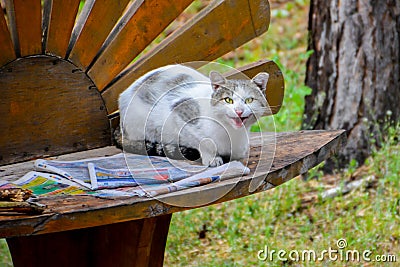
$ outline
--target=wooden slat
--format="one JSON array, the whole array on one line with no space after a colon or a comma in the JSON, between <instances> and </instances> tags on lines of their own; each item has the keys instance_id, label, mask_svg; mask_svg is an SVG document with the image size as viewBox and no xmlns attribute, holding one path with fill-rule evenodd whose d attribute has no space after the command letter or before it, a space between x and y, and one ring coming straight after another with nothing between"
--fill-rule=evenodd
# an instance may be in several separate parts
<instances>
[{"instance_id":1,"label":"wooden slat","mask_svg":"<svg viewBox=\"0 0 400 267\"><path fill-rule=\"evenodd\" d=\"M102 94L109 112L117 111L117 101L119 94L131 84L136 79L145 73L151 70L161 66L173 63L181 63L191 61L211 61L249 41L268 29L270 17L268 0L254 0L250 9L248 0L221 0L215 2L201 11L198 15L177 31L171 35L162 42L154 49L136 62L114 83ZM257 26L260 28L253 28Z\"/></svg>"},{"instance_id":2,"label":"wooden slat","mask_svg":"<svg viewBox=\"0 0 400 267\"><path fill-rule=\"evenodd\" d=\"M112 224L89 229L81 229L53 234L30 236L6 239L7 241L13 261L14 267L43 267L47 266L68 267L72 266L77 267L85 267L89 266L104 267L108 267L112 266L119 267L142 267L146 266L151 267L163 267L164 252L171 218L171 214L158 217Z\"/></svg>"},{"instance_id":3,"label":"wooden slat","mask_svg":"<svg viewBox=\"0 0 400 267\"><path fill-rule=\"evenodd\" d=\"M86 0L83 5L82 9L78 15L75 25L73 29L70 41L68 46L66 58L68 58L70 54L73 47L74 47L79 36L87 19L96 0Z\"/></svg>"},{"instance_id":4,"label":"wooden slat","mask_svg":"<svg viewBox=\"0 0 400 267\"><path fill-rule=\"evenodd\" d=\"M267 31L269 26L270 20L270 6L268 1L267 0L263 1L260 1L248 0L248 2L251 14L252 22L253 27L256 34L258 36L262 34ZM268 21L266 24L266 20Z\"/></svg>"},{"instance_id":5,"label":"wooden slat","mask_svg":"<svg viewBox=\"0 0 400 267\"><path fill-rule=\"evenodd\" d=\"M41 19L41 0L14 0L14 6L16 25L18 36L20 50L21 56L25 56L32 55L41 54L42 50L42 46L41 44L42 40Z\"/></svg>"},{"instance_id":6,"label":"wooden slat","mask_svg":"<svg viewBox=\"0 0 400 267\"><path fill-rule=\"evenodd\" d=\"M48 32L46 45L45 49L46 53L56 55L61 57L65 57L74 24L78 10L79 6L80 0L49 0L51 3L51 10L49 22L49 25L43 25L48 27Z\"/></svg>"},{"instance_id":7,"label":"wooden slat","mask_svg":"<svg viewBox=\"0 0 400 267\"><path fill-rule=\"evenodd\" d=\"M118 1L112 0L97 0L95 2L79 36L73 48L69 57L72 62L83 69L86 69L98 53L103 43L123 12L130 0L122 0Z\"/></svg>"},{"instance_id":8,"label":"wooden slat","mask_svg":"<svg viewBox=\"0 0 400 267\"><path fill-rule=\"evenodd\" d=\"M264 162L271 160L266 153L259 155L265 145L257 139L255 133L251 133L249 166L251 170L250 175L231 179L164 195L157 198L139 198L135 197L129 198L103 199L87 196L74 196L50 198L40 198L39 203L47 205L48 209L41 215L36 216L4 215L0 217L0 237L9 237L50 233L84 228L169 214L196 207L196 204L207 205L227 201L270 189L283 183L310 169L326 159L339 150L345 142L346 134L342 129L334 131L306 131L283 133L276 133L276 149L271 168L264 166ZM254 178L262 184L254 191L250 191L249 187ZM16 173L17 169L10 166L2 166L2 170L12 168ZM81 152L79 157L73 159L86 158ZM254 169L261 164L260 170ZM222 196L216 200L215 196ZM176 203L173 205L167 203Z\"/></svg>"},{"instance_id":9,"label":"wooden slat","mask_svg":"<svg viewBox=\"0 0 400 267\"><path fill-rule=\"evenodd\" d=\"M110 128L104 104L98 91L88 77L74 65L58 58L47 56L35 56L14 61L0 70L0 86L2 93L0 100L0 113L2 117L0 124L2 133L0 137L0 165L22 161L47 155L56 155L110 145Z\"/></svg>"},{"instance_id":10,"label":"wooden slat","mask_svg":"<svg viewBox=\"0 0 400 267\"><path fill-rule=\"evenodd\" d=\"M42 53L45 54L46 52L47 43L49 28L52 9L52 6L53 0L43 0L42 17Z\"/></svg>"},{"instance_id":11,"label":"wooden slat","mask_svg":"<svg viewBox=\"0 0 400 267\"><path fill-rule=\"evenodd\" d=\"M0 67L16 58L16 53L15 55L14 47L12 42L10 33L7 26L4 15L3 11L0 7L0 52L1 50L0 57Z\"/></svg>"},{"instance_id":12,"label":"wooden slat","mask_svg":"<svg viewBox=\"0 0 400 267\"><path fill-rule=\"evenodd\" d=\"M123 28L99 57L91 68L88 73L99 89L102 89L112 80L156 37L194 0L159 1L158 0L142 1L137 1L135 8L132 8L133 15Z\"/></svg>"},{"instance_id":13,"label":"wooden slat","mask_svg":"<svg viewBox=\"0 0 400 267\"><path fill-rule=\"evenodd\" d=\"M20 50L19 41L16 23L14 4L13 0L4 0L7 16L7 21L11 37L11 38L14 48L15 53L17 58L21 56Z\"/></svg>"},{"instance_id":14,"label":"wooden slat","mask_svg":"<svg viewBox=\"0 0 400 267\"><path fill-rule=\"evenodd\" d=\"M283 101L284 93L284 78L282 73L276 63L272 61L266 60L262 60L239 68L234 73L230 73L226 74L227 78L232 79L241 79L243 74L250 78L252 78L260 72L266 72L270 74L266 90L266 98L271 110L270 112L267 112L263 115L269 115L276 114L280 109Z\"/></svg>"}]
</instances>

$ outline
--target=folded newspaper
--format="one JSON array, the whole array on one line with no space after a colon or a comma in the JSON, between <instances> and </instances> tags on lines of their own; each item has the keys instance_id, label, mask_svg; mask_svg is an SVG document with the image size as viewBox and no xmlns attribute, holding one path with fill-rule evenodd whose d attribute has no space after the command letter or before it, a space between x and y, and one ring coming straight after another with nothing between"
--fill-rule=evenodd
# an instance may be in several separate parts
<instances>
[{"instance_id":1,"label":"folded newspaper","mask_svg":"<svg viewBox=\"0 0 400 267\"><path fill-rule=\"evenodd\" d=\"M111 196L155 196L230 178L248 174L250 170L237 160L214 168L202 166L183 161L172 160L164 157L158 157L121 153L113 156L73 161L59 161L39 159L35 161L35 171L30 172L20 179L12 183L0 183L0 188L16 186L32 189L35 195L82 194L88 194L106 197Z\"/></svg>"}]
</instances>

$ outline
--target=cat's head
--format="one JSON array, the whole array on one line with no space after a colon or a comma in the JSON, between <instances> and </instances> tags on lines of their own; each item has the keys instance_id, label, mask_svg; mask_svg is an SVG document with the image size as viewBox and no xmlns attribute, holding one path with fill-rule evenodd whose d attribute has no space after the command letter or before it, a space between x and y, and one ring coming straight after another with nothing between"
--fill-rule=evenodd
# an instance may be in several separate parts
<instances>
[{"instance_id":1,"label":"cat's head","mask_svg":"<svg viewBox=\"0 0 400 267\"><path fill-rule=\"evenodd\" d=\"M256 120L262 116L267 107L267 102L265 96L266 86L269 78L269 74L265 72L261 72L252 79L250 80L227 80L219 73L215 71L211 71L209 76L213 90L212 99L211 99L214 112L219 116L219 120L226 123L236 129L243 127L249 128Z\"/></svg>"}]
</instances>

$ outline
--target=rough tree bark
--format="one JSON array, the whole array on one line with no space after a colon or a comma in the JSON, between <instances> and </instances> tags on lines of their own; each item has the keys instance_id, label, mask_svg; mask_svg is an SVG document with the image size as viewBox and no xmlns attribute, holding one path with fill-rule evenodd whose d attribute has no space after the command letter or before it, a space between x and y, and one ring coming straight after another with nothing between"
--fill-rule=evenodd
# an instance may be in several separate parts
<instances>
[{"instance_id":1,"label":"rough tree bark","mask_svg":"<svg viewBox=\"0 0 400 267\"><path fill-rule=\"evenodd\" d=\"M391 121L398 121L400 113L400 0L311 0L309 20L309 28L310 36L309 49L314 51L307 63L306 85L312 88L312 94L306 97L304 128L323 129L348 129L348 143L339 156L339 164L343 166L352 159L356 159L359 163L363 162L370 152L369 142L371 133L376 135L385 118L389 115Z\"/></svg>"}]
</instances>

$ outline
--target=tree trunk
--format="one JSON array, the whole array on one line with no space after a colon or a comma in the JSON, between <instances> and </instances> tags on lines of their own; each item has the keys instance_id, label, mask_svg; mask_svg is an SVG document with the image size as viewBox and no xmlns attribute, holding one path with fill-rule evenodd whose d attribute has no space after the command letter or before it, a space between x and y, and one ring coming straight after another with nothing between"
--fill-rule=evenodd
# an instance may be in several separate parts
<instances>
[{"instance_id":1,"label":"tree trunk","mask_svg":"<svg viewBox=\"0 0 400 267\"><path fill-rule=\"evenodd\" d=\"M339 163L342 167L350 160L355 159L361 164L370 153L370 138L377 138L377 134L381 132L383 123L388 117L393 123L400 118L400 0L394 0L311 0L309 23L310 40L309 49L314 51L307 63L306 85L312 88L312 94L306 97L304 128L323 129L348 129L348 143L339 156Z\"/></svg>"}]
</instances>

